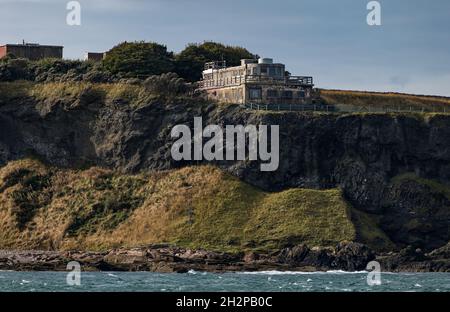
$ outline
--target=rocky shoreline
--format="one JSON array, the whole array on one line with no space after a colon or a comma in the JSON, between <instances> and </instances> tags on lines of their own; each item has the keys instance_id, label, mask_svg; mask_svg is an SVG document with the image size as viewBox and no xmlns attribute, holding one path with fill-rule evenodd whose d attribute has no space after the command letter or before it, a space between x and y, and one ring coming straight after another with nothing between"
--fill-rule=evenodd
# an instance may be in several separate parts
<instances>
[{"instance_id":1,"label":"rocky shoreline","mask_svg":"<svg viewBox=\"0 0 450 312\"><path fill-rule=\"evenodd\" d=\"M375 260L380 263L382 271L397 272L450 272L450 244L426 254L420 250L409 247L397 253L376 254L365 245L351 242L339 243L335 248L310 248L305 245L298 245L282 249L276 252L268 253L245 252L239 253L226 253L180 248L167 245L151 245L146 247L113 249L107 252L53 251L0 251L0 270L29 271L66 271L68 262L75 261L80 263L83 271L146 271L164 273L184 273L190 270L214 272L263 271L271 270L288 271L326 271L330 270L359 271L365 270L368 263Z\"/></svg>"}]
</instances>

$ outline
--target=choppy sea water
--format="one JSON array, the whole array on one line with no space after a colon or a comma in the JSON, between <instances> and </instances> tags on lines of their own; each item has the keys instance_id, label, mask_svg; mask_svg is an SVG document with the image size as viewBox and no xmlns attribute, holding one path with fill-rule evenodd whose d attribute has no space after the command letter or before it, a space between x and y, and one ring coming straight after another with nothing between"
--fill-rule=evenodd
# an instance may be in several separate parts
<instances>
[{"instance_id":1,"label":"choppy sea water","mask_svg":"<svg viewBox=\"0 0 450 312\"><path fill-rule=\"evenodd\" d=\"M61 272L18 272L0 271L0 292L18 291L23 292L70 292L87 291L91 292L116 291L182 292L199 291L251 291L323 292L381 291L446 292L450 291L450 273L381 273L381 286L368 286L367 281L367 272L348 273L340 272L320 272L310 273L288 272L228 273L217 274L213 273L191 272L184 274L166 274L142 272L133 273L125 272L81 272L81 286L71 286L67 284L67 273Z\"/></svg>"}]
</instances>

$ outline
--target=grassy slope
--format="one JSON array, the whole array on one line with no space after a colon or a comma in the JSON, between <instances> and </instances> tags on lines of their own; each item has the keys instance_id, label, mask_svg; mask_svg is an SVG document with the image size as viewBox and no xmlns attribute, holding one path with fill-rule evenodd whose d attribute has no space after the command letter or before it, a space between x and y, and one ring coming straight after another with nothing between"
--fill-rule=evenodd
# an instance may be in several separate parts
<instances>
[{"instance_id":1,"label":"grassy slope","mask_svg":"<svg viewBox=\"0 0 450 312\"><path fill-rule=\"evenodd\" d=\"M450 112L450 97L429 96L394 93L366 92L358 91L332 90L320 90L321 97L327 104L332 105L346 104L358 107L376 107L381 108L386 107L405 110L409 110L411 108L413 110L430 109L440 111L445 111Z\"/></svg>"},{"instance_id":2,"label":"grassy slope","mask_svg":"<svg viewBox=\"0 0 450 312\"><path fill-rule=\"evenodd\" d=\"M142 85L133 85L121 83L109 84L101 84L81 82L77 83L60 83L56 82L48 83L35 83L27 81L17 81L13 82L0 82L0 101L5 101L13 99L31 96L39 100L57 99L58 100L68 100L79 99L81 94L94 98L100 98L108 103L118 99L131 105L137 105L157 96L157 94L150 94ZM391 93L372 92L337 90L330 90L320 89L320 97L329 105L349 105L357 107L377 107L381 108L386 107L405 110L414 109L412 110L431 109L441 111L445 110L450 113L450 97L446 97Z\"/></svg>"},{"instance_id":3,"label":"grassy slope","mask_svg":"<svg viewBox=\"0 0 450 312\"><path fill-rule=\"evenodd\" d=\"M108 84L101 84L81 82L77 83L35 83L27 81L16 81L14 82L0 82L0 103L3 101L19 100L23 98L31 97L41 102L50 101L62 101L67 103L71 103L75 101L83 101L89 103L111 103L118 100L131 106L138 106L142 103L146 103L159 96L156 94L152 94L145 90L144 86L140 85L134 85L122 83Z\"/></svg>"},{"instance_id":4,"label":"grassy slope","mask_svg":"<svg viewBox=\"0 0 450 312\"><path fill-rule=\"evenodd\" d=\"M444 195L450 200L450 187L444 184L432 180L426 179L419 177L414 173L409 172L411 173L407 173L399 175L393 178L391 182L394 184L400 184L405 182L412 181L420 185L422 185L427 186L430 190L434 192L443 194Z\"/></svg>"},{"instance_id":5,"label":"grassy slope","mask_svg":"<svg viewBox=\"0 0 450 312\"><path fill-rule=\"evenodd\" d=\"M170 243L188 247L233 251L245 249L270 250L281 247L288 243L306 243L310 245L333 245L342 240L354 240L361 225L352 223L350 214L352 209L342 198L339 190L317 190L293 189L277 193L265 193L213 167L205 166L188 168L145 175L119 175L107 170L96 168L85 170L64 170L48 167L34 160L28 159L12 162L0 169L0 248L37 249L80 249L99 250L121 246L137 246L152 243ZM374 224L362 224L366 232L383 236Z\"/></svg>"}]
</instances>

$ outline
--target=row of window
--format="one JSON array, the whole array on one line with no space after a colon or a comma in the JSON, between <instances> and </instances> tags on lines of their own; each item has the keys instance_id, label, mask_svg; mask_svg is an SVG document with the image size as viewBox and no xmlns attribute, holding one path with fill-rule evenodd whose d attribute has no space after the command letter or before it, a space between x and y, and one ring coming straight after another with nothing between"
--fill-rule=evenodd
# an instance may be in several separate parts
<instances>
[{"instance_id":1,"label":"row of window","mask_svg":"<svg viewBox=\"0 0 450 312\"><path fill-rule=\"evenodd\" d=\"M283 91L269 89L267 92L266 97L269 98L274 98L293 99L295 95L298 98L305 98L306 94L305 90L295 91L296 92L289 90L281 90ZM253 88L249 89L249 95L250 99L261 99L262 97L262 89L256 88Z\"/></svg>"},{"instance_id":2,"label":"row of window","mask_svg":"<svg viewBox=\"0 0 450 312\"><path fill-rule=\"evenodd\" d=\"M273 77L283 77L284 75L283 68L278 66L262 65L247 70L247 75L267 75ZM225 78L233 76L234 77L239 76L243 76L244 74L244 70L229 70L231 71L218 72L220 73L216 76L219 78ZM213 79L214 75L210 73L203 76L204 80Z\"/></svg>"},{"instance_id":3,"label":"row of window","mask_svg":"<svg viewBox=\"0 0 450 312\"><path fill-rule=\"evenodd\" d=\"M261 65L259 66L260 70L260 74L263 75L268 75L274 77L281 77L283 76L283 72L282 68L273 66Z\"/></svg>"}]
</instances>

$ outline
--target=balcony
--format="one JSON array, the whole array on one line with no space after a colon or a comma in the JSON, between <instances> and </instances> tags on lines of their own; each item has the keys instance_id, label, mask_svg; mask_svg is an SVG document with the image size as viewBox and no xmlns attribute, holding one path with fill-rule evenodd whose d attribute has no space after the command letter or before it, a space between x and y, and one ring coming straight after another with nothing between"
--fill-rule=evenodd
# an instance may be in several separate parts
<instances>
[{"instance_id":1,"label":"balcony","mask_svg":"<svg viewBox=\"0 0 450 312\"><path fill-rule=\"evenodd\" d=\"M203 80L198 82L199 89L205 89L214 88L229 87L238 86L244 84L260 84L281 85L294 87L297 86L313 86L313 78L306 76L287 76L282 78L263 75L245 75L243 76L236 76L229 78L221 79L217 79Z\"/></svg>"}]
</instances>

